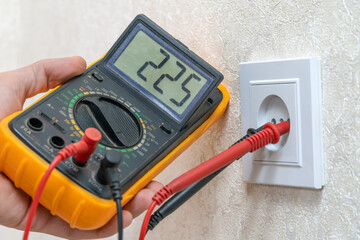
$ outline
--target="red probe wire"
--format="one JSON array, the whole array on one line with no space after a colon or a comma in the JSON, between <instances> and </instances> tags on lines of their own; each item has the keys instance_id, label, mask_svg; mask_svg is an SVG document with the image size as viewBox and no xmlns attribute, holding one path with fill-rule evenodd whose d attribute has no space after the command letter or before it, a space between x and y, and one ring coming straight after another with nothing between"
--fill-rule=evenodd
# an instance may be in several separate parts
<instances>
[{"instance_id":1,"label":"red probe wire","mask_svg":"<svg viewBox=\"0 0 360 240\"><path fill-rule=\"evenodd\" d=\"M101 138L101 133L97 129L93 128L87 128L83 136L80 141L69 145L59 151L57 155L51 163L48 168L41 180L37 188L36 193L31 204L23 236L23 240L27 240L28 238L32 223L34 217L37 209L40 198L49 177L52 172L60 162L72 156L75 156L76 161L81 164L86 163L89 158L96 148L97 145Z\"/></svg>"},{"instance_id":2,"label":"red probe wire","mask_svg":"<svg viewBox=\"0 0 360 240\"><path fill-rule=\"evenodd\" d=\"M57 155L48 168L43 177L37 188L37 190L30 207L29 213L26 224L23 237L23 240L27 240L31 228L32 222L33 219L41 196L42 192L49 177L54 168L58 165L58 163L64 160L62 156L58 155Z\"/></svg>"},{"instance_id":3,"label":"red probe wire","mask_svg":"<svg viewBox=\"0 0 360 240\"><path fill-rule=\"evenodd\" d=\"M265 124L263 130L255 134L241 142L236 144L224 151L178 177L165 186L153 196L153 200L145 216L141 230L139 240L144 240L148 224L152 213L156 205L160 205L173 194L183 190L199 180L226 166L237 159L238 159L247 153L255 151L260 148L261 148L270 143L274 144L278 142L280 138L280 136L290 131L290 124L287 120L276 125L269 123Z\"/></svg>"}]
</instances>

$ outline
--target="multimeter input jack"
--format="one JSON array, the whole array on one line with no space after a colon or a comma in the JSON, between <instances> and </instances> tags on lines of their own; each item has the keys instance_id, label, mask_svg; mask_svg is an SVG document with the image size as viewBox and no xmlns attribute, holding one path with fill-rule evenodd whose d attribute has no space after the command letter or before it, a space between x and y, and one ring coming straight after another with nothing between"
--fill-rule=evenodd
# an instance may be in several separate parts
<instances>
[{"instance_id":1,"label":"multimeter input jack","mask_svg":"<svg viewBox=\"0 0 360 240\"><path fill-rule=\"evenodd\" d=\"M49 141L52 147L53 146L54 148L61 149L65 147L65 143L64 139L60 138L62 137L56 136L52 136L54 137L51 137Z\"/></svg>"},{"instance_id":2,"label":"multimeter input jack","mask_svg":"<svg viewBox=\"0 0 360 240\"><path fill-rule=\"evenodd\" d=\"M74 164L78 167L82 167L80 168L86 167L87 163L88 162L80 162L73 156L71 159Z\"/></svg>"},{"instance_id":3,"label":"multimeter input jack","mask_svg":"<svg viewBox=\"0 0 360 240\"><path fill-rule=\"evenodd\" d=\"M28 127L31 129L35 131L41 131L43 129L43 125L42 121L37 118L30 118L27 122Z\"/></svg>"}]
</instances>

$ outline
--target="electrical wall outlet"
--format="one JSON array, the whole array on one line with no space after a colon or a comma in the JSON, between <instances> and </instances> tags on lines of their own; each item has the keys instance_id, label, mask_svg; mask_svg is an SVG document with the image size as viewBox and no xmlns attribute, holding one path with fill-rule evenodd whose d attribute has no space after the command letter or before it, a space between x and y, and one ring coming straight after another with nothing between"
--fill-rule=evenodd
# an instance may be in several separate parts
<instances>
[{"instance_id":1,"label":"electrical wall outlet","mask_svg":"<svg viewBox=\"0 0 360 240\"><path fill-rule=\"evenodd\" d=\"M321 118L321 73L320 60L316 58L303 58L268 62L244 63L240 64L241 112L241 125L242 133L245 134L248 128L256 128L268 122L276 123L288 120L290 121L290 132L281 137L279 143L269 145L243 157L243 177L246 182L321 189L324 185L324 175Z\"/></svg>"}]
</instances>

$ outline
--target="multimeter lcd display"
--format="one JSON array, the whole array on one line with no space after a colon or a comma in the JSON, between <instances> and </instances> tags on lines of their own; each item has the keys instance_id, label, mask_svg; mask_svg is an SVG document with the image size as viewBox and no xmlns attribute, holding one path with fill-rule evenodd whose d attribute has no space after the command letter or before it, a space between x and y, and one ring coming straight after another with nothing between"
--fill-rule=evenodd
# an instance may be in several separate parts
<instances>
[{"instance_id":1,"label":"multimeter lcd display","mask_svg":"<svg viewBox=\"0 0 360 240\"><path fill-rule=\"evenodd\" d=\"M110 60L108 66L126 80L144 95L172 116L179 122L183 120L188 112L193 108L196 102L214 80L207 74L180 53L173 47L140 24L128 36Z\"/></svg>"}]
</instances>

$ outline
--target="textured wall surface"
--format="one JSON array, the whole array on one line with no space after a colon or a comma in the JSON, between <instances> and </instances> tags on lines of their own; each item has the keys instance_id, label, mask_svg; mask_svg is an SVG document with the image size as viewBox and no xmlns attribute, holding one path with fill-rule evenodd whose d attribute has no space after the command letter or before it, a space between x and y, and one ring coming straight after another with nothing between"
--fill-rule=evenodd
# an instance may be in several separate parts
<instances>
[{"instance_id":1,"label":"textured wall surface","mask_svg":"<svg viewBox=\"0 0 360 240\"><path fill-rule=\"evenodd\" d=\"M241 160L234 163L197 195L149 234L148 239L300 239L360 239L360 94L360 3L356 0L314 0L310 1L252 0L199 0L179 1L169 0L127 1L123 0L101 1L47 1L43 0L21 1L10 1L0 0L0 71L17 68L43 58L82 55L90 64L108 49L136 14L143 12L221 71L225 77L224 83L230 92L231 100L226 116L175 161L158 179L165 183L179 174L225 149L241 135L239 69L240 62L314 56L320 56L322 63L323 122L326 185L322 191L250 184L243 183ZM137 239L142 217L135 220L125 232L125 239ZM20 239L21 233L1 227L2 239ZM49 236L32 234L32 239L49 239Z\"/></svg>"}]
</instances>

